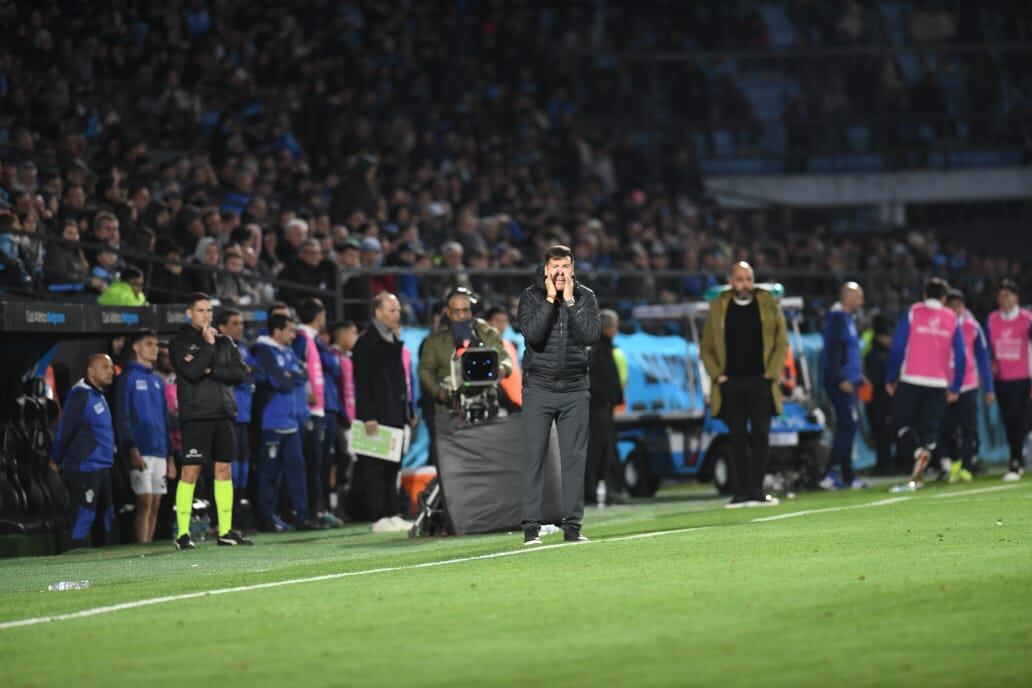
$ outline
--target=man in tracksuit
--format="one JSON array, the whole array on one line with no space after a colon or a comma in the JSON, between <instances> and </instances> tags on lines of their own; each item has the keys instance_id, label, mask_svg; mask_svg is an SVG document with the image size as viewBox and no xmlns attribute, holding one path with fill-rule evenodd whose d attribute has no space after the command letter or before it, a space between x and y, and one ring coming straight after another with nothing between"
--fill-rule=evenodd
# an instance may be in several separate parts
<instances>
[{"instance_id":1,"label":"man in tracksuit","mask_svg":"<svg viewBox=\"0 0 1032 688\"><path fill-rule=\"evenodd\" d=\"M300 321L292 347L297 358L307 373L308 385L306 392L309 417L303 428L303 451L305 459L309 505L308 512L314 517L322 511L323 482L326 424L325 397L325 377L316 341L321 330L325 328L326 316L325 309L320 299L310 298L303 301L297 313Z\"/></svg>"},{"instance_id":2,"label":"man in tracksuit","mask_svg":"<svg viewBox=\"0 0 1032 688\"><path fill-rule=\"evenodd\" d=\"M948 475L949 483L973 481L974 457L979 444L978 427L978 394L980 385L984 393L987 406L994 401L994 390L987 341L980 325L965 305L965 294L957 289L950 289L946 305L957 314L964 341L967 365L959 397L956 402L948 405L942 424L942 435L939 453L944 474Z\"/></svg>"},{"instance_id":3,"label":"man in tracksuit","mask_svg":"<svg viewBox=\"0 0 1032 688\"><path fill-rule=\"evenodd\" d=\"M255 360L244 340L244 324L242 314L239 310L228 308L220 312L217 320L219 332L234 342L247 369L245 380L234 388L234 395L236 403L236 454L233 460L231 473L234 493L241 500L247 487L250 467L250 439L249 426L251 421L253 398L255 386L253 372L255 365Z\"/></svg>"},{"instance_id":4,"label":"man in tracksuit","mask_svg":"<svg viewBox=\"0 0 1032 688\"><path fill-rule=\"evenodd\" d=\"M102 514L102 530L94 541L101 545L106 543L114 515L112 504L112 492L110 471L114 458L115 440L112 416L102 390L113 382L115 366L106 354L95 354L89 358L85 377L74 385L67 396L52 447L52 468L61 470L70 495L72 528L71 548L85 547L98 513Z\"/></svg>"},{"instance_id":5,"label":"man in tracksuit","mask_svg":"<svg viewBox=\"0 0 1032 688\"><path fill-rule=\"evenodd\" d=\"M308 529L308 504L304 458L302 453L300 429L307 418L307 401L296 393L308 384L307 373L301 365L291 347L296 335L295 321L285 315L277 314L268 320L269 335L260 336L254 348L257 378L262 387L262 409L261 416L262 442L259 461L259 513L266 527L278 531L286 530L290 526L276 515L280 483L285 479L298 528Z\"/></svg>"},{"instance_id":6,"label":"man in tracksuit","mask_svg":"<svg viewBox=\"0 0 1032 688\"><path fill-rule=\"evenodd\" d=\"M163 380L154 367L158 356L157 334L151 330L145 330L132 338L131 347L134 357L128 364L116 384L115 404L116 434L119 448L129 461L131 487L137 498L135 521L137 543L148 543L153 541L161 496L167 494L167 479L176 475L172 454L169 417Z\"/></svg>"},{"instance_id":7,"label":"man in tracksuit","mask_svg":"<svg viewBox=\"0 0 1032 688\"><path fill-rule=\"evenodd\" d=\"M555 245L545 251L544 265L537 270L535 282L521 294L516 318L526 342L523 362L524 384L522 420L523 424L524 470L522 485L522 523L525 545L540 545L540 528L545 459L552 425L557 424L561 464L562 525L565 541L575 542L587 540L580 532L584 506L584 477L588 439L590 390L588 348L597 342L601 333L600 313L594 291L575 281L572 251L567 246Z\"/></svg>"},{"instance_id":8,"label":"man in tracksuit","mask_svg":"<svg viewBox=\"0 0 1032 688\"><path fill-rule=\"evenodd\" d=\"M996 391L1010 452L1010 466L1003 479L1007 481L1020 480L1024 469L1023 444L1029 428L1028 417L1032 392L1032 311L1020 307L1018 288L1014 281L1007 279L1002 282L997 294L998 309L990 315L987 327L987 337L991 347Z\"/></svg>"},{"instance_id":9,"label":"man in tracksuit","mask_svg":"<svg viewBox=\"0 0 1032 688\"><path fill-rule=\"evenodd\" d=\"M208 295L198 292L188 296L186 313L188 322L170 343L170 355L177 377L177 388L183 449L181 474L176 493L178 535L175 546L180 550L196 549L190 537L189 529L195 485L203 467L214 462L214 493L218 516L219 534L217 540L219 546L254 545L251 541L232 528L233 499L232 462L236 455L236 402L232 389L246 380L247 369L234 342L212 327L212 304Z\"/></svg>"},{"instance_id":10,"label":"man in tracksuit","mask_svg":"<svg viewBox=\"0 0 1032 688\"><path fill-rule=\"evenodd\" d=\"M855 320L855 314L863 306L864 296L862 288L855 282L847 282L840 290L839 300L828 313L823 334L824 339L822 380L827 394L835 412L835 430L831 456L831 465L820 485L823 489L865 488L867 484L855 477L852 465L852 451L858 423L858 390L863 378L860 350L860 339Z\"/></svg>"},{"instance_id":11,"label":"man in tracksuit","mask_svg":"<svg viewBox=\"0 0 1032 688\"><path fill-rule=\"evenodd\" d=\"M901 456L913 450L914 468L909 482L892 489L896 491L913 491L923 486L924 471L937 445L941 420L947 404L957 401L967 367L963 336L954 312L945 307L948 285L943 279L934 278L926 284L924 291L925 300L912 305L897 326L889 356L886 389L895 399L894 415Z\"/></svg>"}]
</instances>

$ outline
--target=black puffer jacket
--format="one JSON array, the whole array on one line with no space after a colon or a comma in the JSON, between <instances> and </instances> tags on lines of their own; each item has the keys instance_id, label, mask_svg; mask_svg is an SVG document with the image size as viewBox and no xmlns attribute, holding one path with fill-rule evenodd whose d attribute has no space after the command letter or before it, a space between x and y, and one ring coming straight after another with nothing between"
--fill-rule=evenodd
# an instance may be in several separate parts
<instances>
[{"instance_id":1,"label":"black puffer jacket","mask_svg":"<svg viewBox=\"0 0 1032 688\"><path fill-rule=\"evenodd\" d=\"M187 323L170 343L170 355L177 378L177 392L179 407L179 422L184 423L192 420L221 419L236 420L236 403L233 388L245 381L248 372L237 347L228 336L216 335L215 344L211 345L204 341L201 331Z\"/></svg>"},{"instance_id":2,"label":"black puffer jacket","mask_svg":"<svg viewBox=\"0 0 1032 688\"><path fill-rule=\"evenodd\" d=\"M524 386L554 391L581 391L589 389L589 362L587 348L598 341L601 331L600 316L595 293L575 280L574 293L575 306L567 307L562 302L562 293L558 294L554 304L547 303L544 285L544 268L539 266L533 285L524 290L519 301L517 321L525 340L525 351L523 359Z\"/></svg>"}]
</instances>

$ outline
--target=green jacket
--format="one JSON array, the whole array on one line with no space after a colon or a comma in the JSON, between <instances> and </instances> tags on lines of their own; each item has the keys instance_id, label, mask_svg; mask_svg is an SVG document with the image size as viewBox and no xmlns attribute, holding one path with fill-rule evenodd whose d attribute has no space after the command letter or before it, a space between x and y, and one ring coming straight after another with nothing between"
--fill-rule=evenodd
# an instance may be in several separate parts
<instances>
[{"instance_id":1,"label":"green jacket","mask_svg":"<svg viewBox=\"0 0 1032 688\"><path fill-rule=\"evenodd\" d=\"M450 410L449 406L440 402L437 396L443 380L451 374L451 362L455 349L452 332L449 326L444 326L427 337L423 344L419 358L418 371L422 389L435 399L435 406L438 411L445 412ZM477 336L485 345L500 353L500 372L503 378L512 373L512 362L503 345L501 337L497 330L480 318L474 320L474 329Z\"/></svg>"},{"instance_id":2,"label":"green jacket","mask_svg":"<svg viewBox=\"0 0 1032 688\"><path fill-rule=\"evenodd\" d=\"M145 296L142 292L138 295L135 294L132 287L129 283L122 281L115 281L102 293L98 299L98 304L104 306L142 306L147 305L147 300Z\"/></svg>"},{"instance_id":3,"label":"green jacket","mask_svg":"<svg viewBox=\"0 0 1032 688\"><path fill-rule=\"evenodd\" d=\"M754 292L760 311L764 357L765 375L771 382L772 396L776 414L782 413L782 397L778 382L787 356L788 346L787 325L780 307L769 291L758 289ZM716 297L710 304L710 310L703 329L700 353L702 362L711 380L710 395L710 404L714 415L719 415L722 401L720 388L716 381L726 368L725 323L728 307L734 293L728 290Z\"/></svg>"}]
</instances>

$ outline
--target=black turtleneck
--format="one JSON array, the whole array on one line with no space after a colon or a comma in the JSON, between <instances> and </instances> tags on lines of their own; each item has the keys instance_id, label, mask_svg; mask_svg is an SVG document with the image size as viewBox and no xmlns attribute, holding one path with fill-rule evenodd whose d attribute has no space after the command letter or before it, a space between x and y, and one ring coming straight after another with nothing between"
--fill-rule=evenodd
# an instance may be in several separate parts
<instances>
[{"instance_id":1,"label":"black turtleneck","mask_svg":"<svg viewBox=\"0 0 1032 688\"><path fill-rule=\"evenodd\" d=\"M762 326L757 300L753 298L748 305L740 305L732 298L729 304L725 322L725 343L727 356L725 374L730 378L759 377L764 374Z\"/></svg>"}]
</instances>

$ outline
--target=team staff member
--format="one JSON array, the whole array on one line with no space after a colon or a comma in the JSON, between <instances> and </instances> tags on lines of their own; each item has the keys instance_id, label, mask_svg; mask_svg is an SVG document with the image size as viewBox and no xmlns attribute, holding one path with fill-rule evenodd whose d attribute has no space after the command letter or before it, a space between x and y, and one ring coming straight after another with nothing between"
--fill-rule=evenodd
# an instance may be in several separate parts
<instances>
[{"instance_id":1,"label":"team staff member","mask_svg":"<svg viewBox=\"0 0 1032 688\"><path fill-rule=\"evenodd\" d=\"M217 320L219 332L234 342L247 369L245 380L233 389L237 408L235 422L236 453L232 465L232 479L235 496L242 497L247 487L250 467L250 426L255 385L253 372L256 361L244 341L244 324L242 314L239 310L228 308L221 311Z\"/></svg>"},{"instance_id":2,"label":"team staff member","mask_svg":"<svg viewBox=\"0 0 1032 688\"><path fill-rule=\"evenodd\" d=\"M840 489L844 488L861 489L867 487L864 482L855 477L852 464L852 453L858 422L858 391L863 379L860 340L854 316L864 304L864 292L857 282L848 282L840 288L839 300L828 313L823 334L824 346L822 377L826 392L835 410L835 429L831 455L831 467L819 486L828 489Z\"/></svg>"},{"instance_id":3,"label":"team staff member","mask_svg":"<svg viewBox=\"0 0 1032 688\"><path fill-rule=\"evenodd\" d=\"M72 523L71 548L85 547L93 529L98 511L102 513L102 532L97 539L100 544L106 544L114 514L112 504L112 491L110 470L114 459L115 440L112 416L103 389L111 385L114 377L114 364L106 354L94 354L89 358L85 377L77 382L69 392L55 435L52 451L52 464L55 469L60 468L69 491Z\"/></svg>"},{"instance_id":4,"label":"team staff member","mask_svg":"<svg viewBox=\"0 0 1032 688\"><path fill-rule=\"evenodd\" d=\"M177 388L183 448L181 476L177 488L176 501L178 532L176 549L195 549L189 531L195 485L203 466L214 461L214 489L219 528L218 546L253 545L251 541L232 528L233 490L231 463L236 454L235 434L236 402L232 388L244 382L248 371L232 339L218 333L212 325L212 302L206 294L198 292L188 296L186 312L188 322L170 343L170 354L177 377Z\"/></svg>"},{"instance_id":5,"label":"team staff member","mask_svg":"<svg viewBox=\"0 0 1032 688\"><path fill-rule=\"evenodd\" d=\"M1019 307L1019 294L1017 284L1008 278L1002 282L997 294L998 309L991 314L988 321L987 334L991 349L996 391L1010 452L1010 468L1004 476L1004 481L1015 481L1020 479L1024 471L1023 445L1028 426L1029 399L1032 394L1032 311Z\"/></svg>"},{"instance_id":6,"label":"team staff member","mask_svg":"<svg viewBox=\"0 0 1032 688\"><path fill-rule=\"evenodd\" d=\"M411 421L412 415L402 351L403 343L395 333L400 324L401 308L397 297L386 291L375 296L372 304L373 318L369 327L358 337L353 352L356 410L356 422L363 422L367 435L376 436L380 425L402 428ZM354 468L353 507L359 518L372 521L374 532L406 531L409 526L400 516L401 507L397 482L400 464L359 454Z\"/></svg>"},{"instance_id":7,"label":"team staff member","mask_svg":"<svg viewBox=\"0 0 1032 688\"><path fill-rule=\"evenodd\" d=\"M604 506L606 496L612 501L618 499L621 485L618 472L614 469L620 465L616 455L616 439L614 419L614 409L624 403L623 388L617 363L615 358L613 341L619 330L619 318L615 311L605 309L600 311L601 335L597 344L591 347L589 354L590 391L589 434L585 475L585 502ZM606 485L604 495L599 495L598 486L601 480Z\"/></svg>"},{"instance_id":8,"label":"team staff member","mask_svg":"<svg viewBox=\"0 0 1032 688\"><path fill-rule=\"evenodd\" d=\"M964 342L967 365L959 396L956 402L948 405L942 425L942 448L940 452L944 457L953 457L943 459L943 469L947 474L950 483L973 481L974 456L979 444L977 411L979 386L983 389L987 406L994 401L994 390L987 341L980 325L965 305L965 295L961 290L951 289L948 294L947 306L956 313ZM955 439L959 432L960 438L959 446Z\"/></svg>"},{"instance_id":9,"label":"team staff member","mask_svg":"<svg viewBox=\"0 0 1032 688\"><path fill-rule=\"evenodd\" d=\"M153 541L160 500L167 491L167 478L175 478L175 466L172 455L169 417L163 380L154 367L158 357L158 335L152 330L145 330L132 338L130 346L134 356L117 382L115 398L116 437L123 456L128 456L130 465L130 484L137 497L135 528L137 543L148 543Z\"/></svg>"},{"instance_id":10,"label":"team staff member","mask_svg":"<svg viewBox=\"0 0 1032 688\"><path fill-rule=\"evenodd\" d=\"M573 253L567 246L555 245L546 250L543 265L537 270L535 283L522 292L516 317L526 342L523 364L524 378L522 419L525 463L522 485L522 523L525 545L540 545L540 528L545 459L552 425L556 423L560 446L562 527L565 541L587 541L581 532L584 503L584 477L588 441L590 389L588 347L595 345L601 334L600 314L594 292L575 280Z\"/></svg>"},{"instance_id":11,"label":"team staff member","mask_svg":"<svg viewBox=\"0 0 1032 688\"><path fill-rule=\"evenodd\" d=\"M710 379L715 382L710 391L710 403L713 415L724 419L729 429L733 454L730 473L734 495L727 508L777 505L778 499L763 494L763 484L769 451L769 433L772 415L782 413L782 400L779 381L788 351L787 329L783 313L771 293L755 287L754 271L747 262L739 262L732 267L729 278L731 289L721 293L712 301L703 331L700 354Z\"/></svg>"},{"instance_id":12,"label":"team staff member","mask_svg":"<svg viewBox=\"0 0 1032 688\"><path fill-rule=\"evenodd\" d=\"M924 471L937 445L941 420L948 404L957 400L967 367L963 338L955 313L945 307L948 285L941 278L933 278L926 285L924 291L925 300L911 306L897 326L889 356L886 390L895 397L894 418L900 443L900 453L905 455L912 448L915 461L910 481L893 490L915 490L923 486Z\"/></svg>"},{"instance_id":13,"label":"team staff member","mask_svg":"<svg viewBox=\"0 0 1032 688\"><path fill-rule=\"evenodd\" d=\"M302 367L291 346L296 336L295 321L284 315L278 314L271 317L268 322L269 334L260 337L255 348L259 378L264 388L261 420L262 440L259 468L259 512L266 526L279 531L287 529L287 524L276 515L280 484L285 478L291 502L295 511L296 526L300 529L316 529L308 520L308 502L305 467L300 431L301 424L308 418L302 406L306 401L297 397L296 390L308 384L307 371Z\"/></svg>"}]
</instances>

